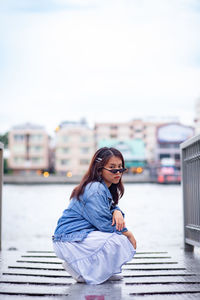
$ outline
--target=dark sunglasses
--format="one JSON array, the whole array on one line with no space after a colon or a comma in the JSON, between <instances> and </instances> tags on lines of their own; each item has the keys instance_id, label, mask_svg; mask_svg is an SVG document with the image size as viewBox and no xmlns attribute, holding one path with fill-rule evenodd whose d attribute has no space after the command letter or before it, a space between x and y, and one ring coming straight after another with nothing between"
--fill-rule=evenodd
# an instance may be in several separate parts
<instances>
[{"instance_id":1,"label":"dark sunglasses","mask_svg":"<svg viewBox=\"0 0 200 300\"><path fill-rule=\"evenodd\" d=\"M108 169L104 167L102 168L114 174L119 173L117 172L121 173L125 172L127 169L126 168L116 169Z\"/></svg>"}]
</instances>

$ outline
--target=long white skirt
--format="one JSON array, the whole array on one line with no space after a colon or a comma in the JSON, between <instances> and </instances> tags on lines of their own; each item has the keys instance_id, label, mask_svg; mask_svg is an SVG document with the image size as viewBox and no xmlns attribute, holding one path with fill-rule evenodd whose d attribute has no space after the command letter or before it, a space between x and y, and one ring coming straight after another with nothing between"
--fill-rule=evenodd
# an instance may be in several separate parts
<instances>
[{"instance_id":1,"label":"long white skirt","mask_svg":"<svg viewBox=\"0 0 200 300\"><path fill-rule=\"evenodd\" d=\"M86 283L91 284L99 284L105 281L109 278L114 274L121 273L122 269L122 265L131 260L136 252L134 248L126 236L115 233L110 233L98 231L92 231L82 242L53 242L55 254L61 259L65 261L79 274L83 277Z\"/></svg>"}]
</instances>

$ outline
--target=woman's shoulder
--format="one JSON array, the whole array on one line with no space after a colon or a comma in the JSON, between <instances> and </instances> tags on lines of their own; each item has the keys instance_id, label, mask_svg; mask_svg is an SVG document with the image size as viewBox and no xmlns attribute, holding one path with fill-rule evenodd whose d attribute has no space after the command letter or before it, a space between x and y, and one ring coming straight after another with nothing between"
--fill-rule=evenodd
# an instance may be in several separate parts
<instances>
[{"instance_id":1,"label":"woman's shoulder","mask_svg":"<svg viewBox=\"0 0 200 300\"><path fill-rule=\"evenodd\" d=\"M92 182L91 182L86 185L85 189L85 193L93 194L96 193L102 193L106 191L106 187L105 186L102 182L96 181Z\"/></svg>"}]
</instances>

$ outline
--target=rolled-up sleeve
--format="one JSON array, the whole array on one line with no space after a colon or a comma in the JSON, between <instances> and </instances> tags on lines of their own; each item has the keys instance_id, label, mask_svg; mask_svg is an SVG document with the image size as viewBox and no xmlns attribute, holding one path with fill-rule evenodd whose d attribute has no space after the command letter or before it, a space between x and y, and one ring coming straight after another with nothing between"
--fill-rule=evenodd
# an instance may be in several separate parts
<instances>
[{"instance_id":1,"label":"rolled-up sleeve","mask_svg":"<svg viewBox=\"0 0 200 300\"><path fill-rule=\"evenodd\" d=\"M125 215L123 211L119 208L120 207L116 205L112 205L111 208L111 212L112 214L115 210L119 210L122 214L122 215L124 219Z\"/></svg>"},{"instance_id":2,"label":"rolled-up sleeve","mask_svg":"<svg viewBox=\"0 0 200 300\"><path fill-rule=\"evenodd\" d=\"M115 232L119 234L122 234L122 232L127 231L127 228L124 228L120 231L117 230L115 225L112 226L112 213L110 208L108 199L106 195L106 194L101 193L97 192L95 192L89 196L85 200L83 213L83 217L100 231L105 232Z\"/></svg>"}]
</instances>

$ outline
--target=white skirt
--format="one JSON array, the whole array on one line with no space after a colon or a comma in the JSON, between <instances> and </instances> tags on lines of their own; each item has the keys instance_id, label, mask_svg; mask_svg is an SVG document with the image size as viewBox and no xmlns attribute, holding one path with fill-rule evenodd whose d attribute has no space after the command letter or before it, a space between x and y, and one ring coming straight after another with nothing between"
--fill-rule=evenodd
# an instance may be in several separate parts
<instances>
[{"instance_id":1,"label":"white skirt","mask_svg":"<svg viewBox=\"0 0 200 300\"><path fill-rule=\"evenodd\" d=\"M61 259L65 261L79 274L83 277L86 283L91 284L99 284L105 281L113 275L121 272L122 265L131 260L136 252L136 251L126 236L115 233L110 233L98 231L92 231L82 242L53 242L55 254Z\"/></svg>"}]
</instances>

